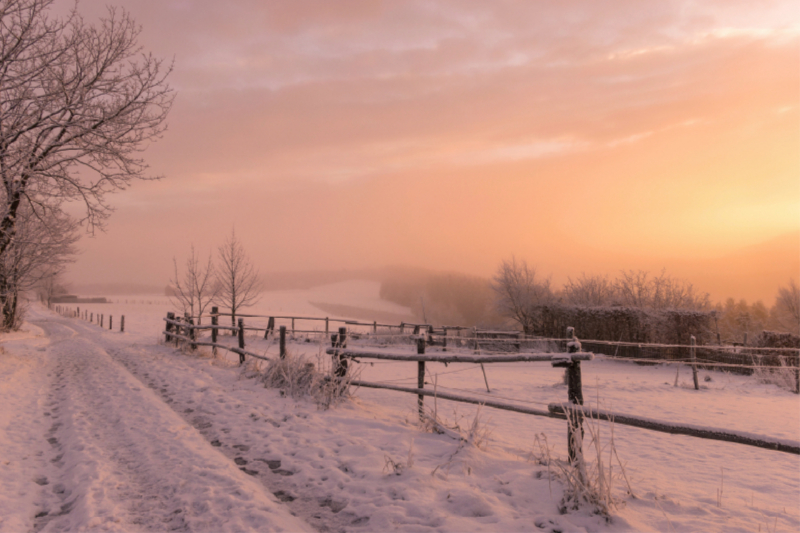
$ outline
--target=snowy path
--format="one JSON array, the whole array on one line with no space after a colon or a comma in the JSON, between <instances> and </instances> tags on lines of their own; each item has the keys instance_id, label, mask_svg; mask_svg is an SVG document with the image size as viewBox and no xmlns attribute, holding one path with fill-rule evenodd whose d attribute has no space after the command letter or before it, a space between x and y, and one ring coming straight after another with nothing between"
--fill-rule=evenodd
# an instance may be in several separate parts
<instances>
[{"instance_id":1,"label":"snowy path","mask_svg":"<svg viewBox=\"0 0 800 533\"><path fill-rule=\"evenodd\" d=\"M283 396L279 390L265 388L252 372L238 366L237 358L211 357L207 351L185 354L159 343L163 314L102 306L103 313L126 314L127 333L108 331L80 320L62 319L35 307L29 316L34 325L26 338L5 334L0 355L0 524L0 531L221 531L250 530L385 531L717 531L796 530L800 520L798 456L618 426L617 445L639 498L629 498L618 481L614 492L625 502L609 522L585 509L560 515L557 509L563 488L531 455L535 436L545 433L555 453L563 456L564 422L486 411L483 426L492 430L486 451L463 445L449 437L419 431L415 396L361 389L353 401L320 412L313 402ZM700 392L674 385L675 369L596 361L583 369L587 397L602 397L612 408L662 419L717 425L797 440L798 396L747 377L715 373ZM496 365L488 370L494 397L511 397L538 404L565 396L559 369L537 366ZM453 365L446 369L432 366L440 385L485 394L482 372ZM361 365L366 379L416 379L414 365ZM455 406L439 400L439 412L463 423L471 421L472 406ZM314 361L322 346L293 341L289 351Z\"/></svg>"},{"instance_id":2,"label":"snowy path","mask_svg":"<svg viewBox=\"0 0 800 533\"><path fill-rule=\"evenodd\" d=\"M0 527L3 531L146 530L232 531L250 529L302 531L312 528L291 515L281 503L212 446L156 395L120 365L92 338L98 335L88 324L47 316L31 321L43 329L43 337L33 351L7 343L6 352L14 352L16 365L4 366L2 398L6 407L2 421L7 446L3 459ZM25 505L27 513L19 513L18 505Z\"/></svg>"}]
</instances>

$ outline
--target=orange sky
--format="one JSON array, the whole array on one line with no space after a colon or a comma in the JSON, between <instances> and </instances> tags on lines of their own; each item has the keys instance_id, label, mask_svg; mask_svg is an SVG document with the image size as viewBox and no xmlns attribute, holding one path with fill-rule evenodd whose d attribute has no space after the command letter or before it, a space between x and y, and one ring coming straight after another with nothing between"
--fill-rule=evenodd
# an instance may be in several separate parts
<instances>
[{"instance_id":1,"label":"orange sky","mask_svg":"<svg viewBox=\"0 0 800 533\"><path fill-rule=\"evenodd\" d=\"M490 275L501 260L515 253L559 281L581 273L613 273L621 268L669 269L712 292L713 297L761 298L770 304L778 286L800 271L800 106L800 16L797 1L607 2L460 1L172 1L118 0L143 27L140 44L162 57L175 57L171 83L178 93L164 138L144 153L154 173L166 176L161 182L139 183L111 200L117 208L106 233L81 240L83 252L68 275L76 283L115 281L167 284L174 256L182 261L193 242L200 251L211 251L234 226L262 271L342 269L401 264ZM737 250L788 235L768 271L750 259L725 262ZM107 0L81 0L78 10L91 20L101 12ZM720 282L709 269L724 268L728 281Z\"/></svg>"}]
</instances>

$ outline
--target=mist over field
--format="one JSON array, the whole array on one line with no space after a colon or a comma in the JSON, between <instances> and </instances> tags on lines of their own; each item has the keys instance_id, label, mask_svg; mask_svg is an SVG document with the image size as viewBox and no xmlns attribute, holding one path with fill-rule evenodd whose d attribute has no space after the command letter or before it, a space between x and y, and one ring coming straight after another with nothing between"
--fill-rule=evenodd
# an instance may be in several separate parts
<instances>
[{"instance_id":1,"label":"mist over field","mask_svg":"<svg viewBox=\"0 0 800 533\"><path fill-rule=\"evenodd\" d=\"M398 266L491 277L502 260L516 255L561 284L583 273L615 275L622 269L667 270L709 292L716 302L730 297L770 303L778 288L800 272L800 164L797 158L800 79L792 2L737 4L665 2L656 6L618 1L602 7L586 2L556 7L539 3L409 2L397 5L348 2L336 9L318 3L237 2L226 8L210 2L149 4L128 0L121 3L142 26L141 45L175 62L170 78L178 93L169 117L169 129L144 154L153 174L165 176L161 181L138 183L112 200L116 210L105 232L83 240L68 279L75 284L127 282L161 286L169 280L173 258L183 262L193 242L201 254L212 253L234 227L262 274L358 271ZM79 10L90 21L102 15L106 2L83 0Z\"/></svg>"},{"instance_id":2,"label":"mist over field","mask_svg":"<svg viewBox=\"0 0 800 533\"><path fill-rule=\"evenodd\" d=\"M539 532L800 531L800 109L800 22L797 0L546 1L542 0L0 0L0 533L71 531Z\"/></svg>"}]
</instances>

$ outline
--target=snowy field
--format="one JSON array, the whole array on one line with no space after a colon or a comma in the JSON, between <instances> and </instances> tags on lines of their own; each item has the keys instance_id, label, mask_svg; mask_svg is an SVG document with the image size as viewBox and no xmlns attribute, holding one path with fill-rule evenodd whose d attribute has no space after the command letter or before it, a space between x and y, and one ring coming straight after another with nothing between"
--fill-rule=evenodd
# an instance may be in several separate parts
<instances>
[{"instance_id":1,"label":"snowy field","mask_svg":"<svg viewBox=\"0 0 800 533\"><path fill-rule=\"evenodd\" d=\"M265 531L800 531L800 457L742 445L665 434L617 425L614 430L615 445L633 489L632 497L618 478L613 489L620 504L609 521L584 509L561 514L557 511L564 487L538 460L542 455L535 442L548 442L553 457L566 457L566 426L564 421L488 409L480 411L481 427L491 432L482 449L466 446L449 436L423 432L416 422L416 396L383 390L357 389L352 400L324 412L308 400L290 398L259 383L252 365L242 370L233 355L183 354L162 342L165 297L135 297L110 304L85 306L90 312L126 317L126 333L105 330L81 320L63 318L34 305L24 331L3 336L0 357L0 439L0 531ZM673 366L641 366L598 359L582 364L586 404L657 419L736 430L800 441L800 397L786 390L750 377L702 370L702 390L692 390L690 369ZM479 366L428 364L429 378L445 391L503 399L545 409L547 403L567 400L561 371L545 363L486 365L489 393ZM267 292L255 313L325 316L311 301L400 314L408 311L377 298L377 283L349 282L309 290ZM415 363L366 362L357 366L361 379L413 386L417 380ZM437 400L436 412L450 424L466 428L476 416L474 407ZM299 338L289 344L290 353L317 361L326 346ZM275 344L248 338L248 347L274 356ZM600 424L605 439L610 435L608 424ZM404 465L398 476L391 464Z\"/></svg>"}]
</instances>

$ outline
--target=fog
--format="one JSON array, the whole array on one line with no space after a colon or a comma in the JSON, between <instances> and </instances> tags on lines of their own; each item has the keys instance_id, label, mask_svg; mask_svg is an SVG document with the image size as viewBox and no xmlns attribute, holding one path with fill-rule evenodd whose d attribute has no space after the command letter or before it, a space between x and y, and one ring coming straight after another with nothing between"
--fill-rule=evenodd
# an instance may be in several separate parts
<instances>
[{"instance_id":1,"label":"fog","mask_svg":"<svg viewBox=\"0 0 800 533\"><path fill-rule=\"evenodd\" d=\"M779 285L800 274L799 57L793 2L728 2L596 3L370 2L154 2L118 0L142 26L141 45L161 57L175 58L171 82L178 93L165 136L142 153L159 181L137 183L110 199L116 210L104 232L80 241L81 253L67 275L74 285L124 282L164 287L171 275L173 257L182 262L193 243L202 254L212 253L233 227L262 273L345 272L355 275L394 264L490 277L501 260L514 255L531 263L557 284L581 273L613 273L621 269L670 270L720 299L730 296L771 302ZM106 1L82 0L78 9L90 20L103 11Z\"/></svg>"}]
</instances>

